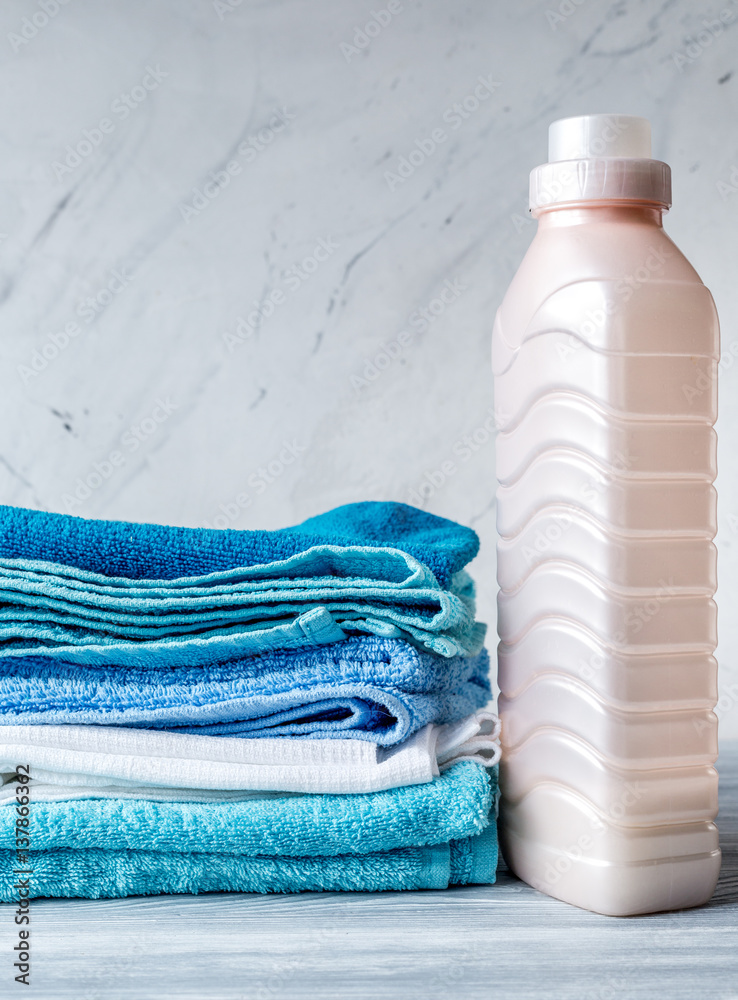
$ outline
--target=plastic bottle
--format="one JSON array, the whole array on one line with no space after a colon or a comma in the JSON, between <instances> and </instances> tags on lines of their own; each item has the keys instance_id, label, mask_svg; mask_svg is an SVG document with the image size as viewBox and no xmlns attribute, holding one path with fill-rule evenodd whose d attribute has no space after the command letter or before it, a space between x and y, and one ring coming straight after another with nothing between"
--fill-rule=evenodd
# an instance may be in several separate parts
<instances>
[{"instance_id":1,"label":"plastic bottle","mask_svg":"<svg viewBox=\"0 0 738 1000\"><path fill-rule=\"evenodd\" d=\"M721 863L714 817L717 812L717 734L716 606L715 494L718 322L712 297L690 264L662 230L662 216L671 204L670 167L651 158L649 122L629 115L593 115L556 121L549 129L549 162L531 172L531 209L539 228L496 316L493 340L497 437L500 714L502 718L501 831L504 857L518 877L551 895L602 914L627 915L700 905L712 896Z\"/></svg>"}]
</instances>

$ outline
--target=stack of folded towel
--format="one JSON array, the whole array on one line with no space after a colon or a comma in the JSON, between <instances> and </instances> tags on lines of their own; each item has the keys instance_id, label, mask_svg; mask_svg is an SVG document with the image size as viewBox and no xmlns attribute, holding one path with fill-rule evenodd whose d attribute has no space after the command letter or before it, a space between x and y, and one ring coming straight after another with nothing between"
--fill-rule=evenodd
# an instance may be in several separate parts
<instances>
[{"instance_id":1,"label":"stack of folded towel","mask_svg":"<svg viewBox=\"0 0 738 1000\"><path fill-rule=\"evenodd\" d=\"M497 857L494 812L499 721L486 707L490 694L484 626L475 621L473 585L464 567L476 553L479 541L471 530L400 503L351 504L282 531L219 531L88 520L0 506L0 900L15 900L19 856L27 857L31 895L103 897L176 892L418 889L494 881ZM18 833L20 794L29 800L27 836Z\"/></svg>"}]
</instances>

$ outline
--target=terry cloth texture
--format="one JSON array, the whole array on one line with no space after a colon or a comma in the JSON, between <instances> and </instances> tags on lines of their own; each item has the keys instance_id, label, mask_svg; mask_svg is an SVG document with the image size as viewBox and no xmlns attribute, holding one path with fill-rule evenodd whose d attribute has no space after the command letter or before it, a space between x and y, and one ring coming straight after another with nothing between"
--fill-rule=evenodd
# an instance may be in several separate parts
<instances>
[{"instance_id":1,"label":"terry cloth texture","mask_svg":"<svg viewBox=\"0 0 738 1000\"><path fill-rule=\"evenodd\" d=\"M323 889L365 890L429 888L494 880L497 858L495 825L488 822L497 777L476 763L460 762L429 784L359 796L269 796L236 803L156 803L131 800L37 803L31 807L28 860L30 895L97 898L140 894L213 891L288 892ZM17 900L17 835L13 810L0 810L0 899Z\"/></svg>"},{"instance_id":2,"label":"terry cloth texture","mask_svg":"<svg viewBox=\"0 0 738 1000\"><path fill-rule=\"evenodd\" d=\"M478 538L472 530L400 503L365 503L345 506L281 531L218 531L91 520L0 506L0 899L14 902L23 897L119 897L140 894L222 891L263 892L415 889L494 881L498 853L493 806L496 782L498 719L483 707L491 697L483 625L475 621L474 586L464 567L478 552ZM28 806L27 826L19 826L19 809Z\"/></svg>"},{"instance_id":3,"label":"terry cloth texture","mask_svg":"<svg viewBox=\"0 0 738 1000\"><path fill-rule=\"evenodd\" d=\"M156 667L215 662L278 648L292 648L340 641L355 632L404 639L443 656L473 655L481 649L486 627L474 621L474 587L465 571L455 575L449 591L443 590L427 568L407 554L390 548L345 549L323 546L275 563L174 580L136 580L91 573L55 563L0 558L0 659L37 654L79 663L145 664Z\"/></svg>"},{"instance_id":4,"label":"terry cloth texture","mask_svg":"<svg viewBox=\"0 0 738 1000\"><path fill-rule=\"evenodd\" d=\"M182 853L306 856L377 853L398 848L442 843L478 834L487 826L493 791L490 773L479 764L461 761L430 782L360 795L311 794L255 797L242 802L202 803L96 799L67 802L32 802L29 808L30 823L27 834L33 850L71 849L130 850ZM0 808L0 849L14 850L16 840L16 810Z\"/></svg>"},{"instance_id":5,"label":"terry cloth texture","mask_svg":"<svg viewBox=\"0 0 738 1000\"><path fill-rule=\"evenodd\" d=\"M89 572L56 563L0 557L0 657L48 655L76 662L148 663L153 666L208 663L263 651L341 641L350 633L366 633L407 640L443 656L472 655L480 651L486 628L474 620L474 587L467 573L457 572L448 591L442 589L428 568L398 549L320 547L279 562L172 580L137 580Z\"/></svg>"},{"instance_id":6,"label":"terry cloth texture","mask_svg":"<svg viewBox=\"0 0 738 1000\"><path fill-rule=\"evenodd\" d=\"M298 526L272 531L250 531L199 529L79 518L61 514L0 506L0 558L47 561L113 577L171 580L283 560L316 546L399 548L429 568L442 588L448 588L454 575L478 554L479 540L473 530L402 503L368 502L346 505L307 520Z\"/></svg>"},{"instance_id":7,"label":"terry cloth texture","mask_svg":"<svg viewBox=\"0 0 738 1000\"><path fill-rule=\"evenodd\" d=\"M425 653L401 641L366 636L319 648L272 652L218 665L165 670L83 666L34 657L0 662L0 724L83 724L144 727L214 735L325 737L365 739L387 746L399 743L427 724L454 722L484 706L491 699L488 653L484 650L475 657L443 658Z\"/></svg>"},{"instance_id":8,"label":"terry cloth texture","mask_svg":"<svg viewBox=\"0 0 738 1000\"><path fill-rule=\"evenodd\" d=\"M287 893L306 891L367 891L444 889L452 885L495 883L498 849L494 823L478 836L429 847L408 847L382 853L328 857L274 857L213 854L183 854L137 851L78 851L62 849L45 852L30 851L27 856L34 875L28 877L30 898L116 898L139 895L218 892ZM0 851L0 901L17 902L19 875L14 874L16 852Z\"/></svg>"},{"instance_id":9,"label":"terry cloth texture","mask_svg":"<svg viewBox=\"0 0 738 1000\"><path fill-rule=\"evenodd\" d=\"M224 801L243 791L361 794L427 782L458 760L475 760L491 768L499 758L499 720L493 712L486 709L451 725L427 726L398 746L388 750L366 741L355 740L233 739L109 727L81 726L0 726L0 775L8 779L0 788L0 805L14 803L15 787L10 779L19 761L31 768L30 795L34 802L94 798L134 797L177 801L190 799L196 789L195 801Z\"/></svg>"}]
</instances>

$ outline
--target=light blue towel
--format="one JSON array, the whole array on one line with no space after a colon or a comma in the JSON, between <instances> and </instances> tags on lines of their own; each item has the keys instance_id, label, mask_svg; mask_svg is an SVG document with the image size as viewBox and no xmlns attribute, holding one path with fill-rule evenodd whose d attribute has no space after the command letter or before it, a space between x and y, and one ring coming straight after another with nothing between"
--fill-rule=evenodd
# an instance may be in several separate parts
<instances>
[{"instance_id":1,"label":"light blue towel","mask_svg":"<svg viewBox=\"0 0 738 1000\"><path fill-rule=\"evenodd\" d=\"M56 563L0 557L0 659L42 655L75 663L168 666L215 663L273 649L325 644L341 640L356 632L404 639L443 656L474 655L481 649L486 628L474 620L474 587L465 571L456 573L448 591L442 589L429 569L408 554L396 549L319 546L278 562L219 571L202 576L164 580L115 577Z\"/></svg>"},{"instance_id":2,"label":"light blue towel","mask_svg":"<svg viewBox=\"0 0 738 1000\"><path fill-rule=\"evenodd\" d=\"M233 803L162 803L138 800L88 800L31 804L27 866L30 895L98 898L142 894L215 891L288 892L323 889L364 890L438 888L471 882L494 882L497 858L496 830L490 819L497 774L470 762L461 762L427 785L412 786L361 796L337 795L278 796ZM0 899L17 899L18 863L14 807L0 808Z\"/></svg>"},{"instance_id":3,"label":"light blue towel","mask_svg":"<svg viewBox=\"0 0 738 1000\"><path fill-rule=\"evenodd\" d=\"M358 738L390 747L429 723L453 722L484 706L491 698L488 654L484 650L477 657L442 659L400 641L363 636L317 649L272 652L220 665L165 670L81 666L42 659L0 660L0 724L86 724L134 726L221 735Z\"/></svg>"},{"instance_id":4,"label":"light blue towel","mask_svg":"<svg viewBox=\"0 0 738 1000\"><path fill-rule=\"evenodd\" d=\"M307 891L368 891L444 889L451 885L490 884L495 882L498 851L495 825L490 825L480 836L427 847L411 847L375 854L322 857L272 857L216 854L183 854L136 851L105 852L100 850L78 851L61 849L44 852L31 851L27 856L32 875L17 874L16 852L0 851L0 900L17 903L20 880L27 881L31 898L115 898L143 895L217 892L288 893Z\"/></svg>"},{"instance_id":5,"label":"light blue towel","mask_svg":"<svg viewBox=\"0 0 738 1000\"><path fill-rule=\"evenodd\" d=\"M42 851L62 848L77 850L138 850L182 854L226 854L264 856L325 856L378 853L399 848L425 846L476 835L488 826L497 774L469 760L457 763L431 782L364 794L267 794L236 802L163 802L136 798L33 802L33 784L31 790L29 837L32 849ZM12 801L0 807L0 849L13 849L16 844L16 811Z\"/></svg>"}]
</instances>

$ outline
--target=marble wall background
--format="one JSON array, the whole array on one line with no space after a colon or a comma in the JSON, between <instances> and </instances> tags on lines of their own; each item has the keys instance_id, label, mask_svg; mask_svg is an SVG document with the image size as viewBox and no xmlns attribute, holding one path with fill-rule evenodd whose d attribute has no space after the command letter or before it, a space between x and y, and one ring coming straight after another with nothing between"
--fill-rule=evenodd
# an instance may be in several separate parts
<instances>
[{"instance_id":1,"label":"marble wall background","mask_svg":"<svg viewBox=\"0 0 738 1000\"><path fill-rule=\"evenodd\" d=\"M483 615L494 623L493 437L487 429L492 399L488 355L493 313L533 234L526 215L528 171L546 158L546 126L556 117L598 110L645 114L653 123L656 155L673 165L676 201L667 227L714 292L723 323L725 355L736 347L735 234L738 217L738 2L551 0L539 2L383 0L4 0L0 14L0 502L96 516L188 524L276 527L357 498L412 500L424 485L428 509L474 525L485 547L476 567ZM725 363L721 381L720 575L723 734L738 734L738 502L734 496L738 469L738 365ZM423 146L426 154L405 178L397 176L400 158ZM478 107L461 118L452 106L477 93Z\"/></svg>"}]
</instances>

